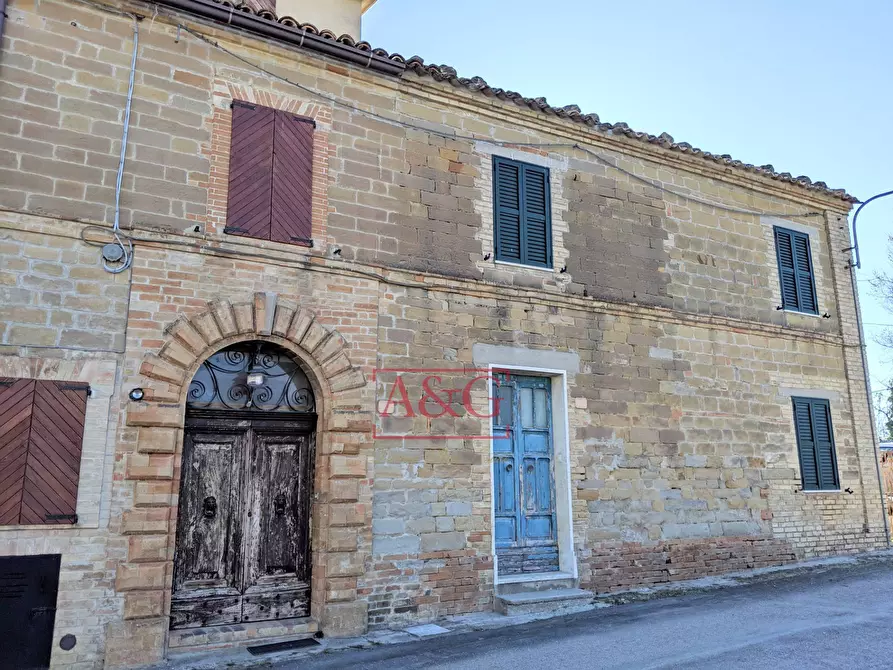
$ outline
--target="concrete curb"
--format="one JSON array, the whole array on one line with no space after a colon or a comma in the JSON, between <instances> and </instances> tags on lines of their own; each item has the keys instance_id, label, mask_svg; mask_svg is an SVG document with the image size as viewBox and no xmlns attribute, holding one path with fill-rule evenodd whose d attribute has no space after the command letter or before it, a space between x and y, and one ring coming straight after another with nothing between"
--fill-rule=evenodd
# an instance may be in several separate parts
<instances>
[{"instance_id":1,"label":"concrete curb","mask_svg":"<svg viewBox=\"0 0 893 670\"><path fill-rule=\"evenodd\" d=\"M591 603L559 611L510 616L489 612L460 615L439 619L429 624L417 625L400 630L391 629L372 632L362 637L342 639L323 639L317 647L252 656L243 648L214 652L178 656L160 664L149 666L150 670L210 670L216 668L244 669L262 667L274 667L277 663L298 660L312 655L416 642L431 637L449 636L472 632L499 629L625 604L691 595L776 580L791 579L802 575L833 570L852 570L888 562L893 569L893 548L852 556L842 556L810 560L787 565L742 571L719 576L679 582L609 594L595 596Z\"/></svg>"}]
</instances>

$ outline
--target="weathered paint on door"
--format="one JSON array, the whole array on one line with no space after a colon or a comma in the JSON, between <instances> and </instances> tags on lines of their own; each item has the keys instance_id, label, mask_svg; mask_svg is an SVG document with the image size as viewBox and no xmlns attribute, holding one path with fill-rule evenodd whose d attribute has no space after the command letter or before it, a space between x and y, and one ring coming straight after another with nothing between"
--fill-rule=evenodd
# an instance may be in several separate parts
<instances>
[{"instance_id":1,"label":"weathered paint on door","mask_svg":"<svg viewBox=\"0 0 893 670\"><path fill-rule=\"evenodd\" d=\"M171 611L171 628L184 628L306 616L309 612L310 578L310 512L315 416L295 420L294 415L253 415L235 418L236 412L207 411L187 419L182 468L177 543Z\"/></svg>"},{"instance_id":2,"label":"weathered paint on door","mask_svg":"<svg viewBox=\"0 0 893 670\"><path fill-rule=\"evenodd\" d=\"M498 373L493 384L494 409L493 440L493 467L496 547L499 575L558 571L558 556L552 452L551 378L519 375L511 373Z\"/></svg>"}]
</instances>

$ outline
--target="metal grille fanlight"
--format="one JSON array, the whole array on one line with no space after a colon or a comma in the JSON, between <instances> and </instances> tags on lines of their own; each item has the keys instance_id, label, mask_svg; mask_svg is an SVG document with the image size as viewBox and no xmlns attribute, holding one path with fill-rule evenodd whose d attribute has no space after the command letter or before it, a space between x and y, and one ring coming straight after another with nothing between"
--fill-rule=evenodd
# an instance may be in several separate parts
<instances>
[{"instance_id":1,"label":"metal grille fanlight","mask_svg":"<svg viewBox=\"0 0 893 670\"><path fill-rule=\"evenodd\" d=\"M233 345L218 352L204 361L191 382L187 397L187 406L192 409L216 409L249 410L268 412L315 412L315 399L307 378L287 351L275 345L263 342L250 342Z\"/></svg>"}]
</instances>

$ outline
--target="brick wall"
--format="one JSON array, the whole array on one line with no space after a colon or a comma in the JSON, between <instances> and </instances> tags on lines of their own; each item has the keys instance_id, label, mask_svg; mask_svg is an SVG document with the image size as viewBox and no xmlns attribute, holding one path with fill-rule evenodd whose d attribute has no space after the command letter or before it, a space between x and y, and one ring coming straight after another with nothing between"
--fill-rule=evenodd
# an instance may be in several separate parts
<instances>
[{"instance_id":1,"label":"brick wall","mask_svg":"<svg viewBox=\"0 0 893 670\"><path fill-rule=\"evenodd\" d=\"M112 275L102 269L100 248L84 244L78 236L84 227L78 224L70 224L67 229L23 215L7 214L0 223L0 345L29 345L45 347L66 347L123 351L125 320L127 306L129 273Z\"/></svg>"},{"instance_id":2,"label":"brick wall","mask_svg":"<svg viewBox=\"0 0 893 670\"><path fill-rule=\"evenodd\" d=\"M668 250L667 204L659 190L626 179L620 180L605 175L605 168L590 162L574 161L573 168L563 178L569 204L570 233L566 244L573 249L587 249L587 254L573 254L568 269L575 281L584 285L588 295L599 298L665 306L669 305L667 284L671 281L667 270L670 257Z\"/></svg>"},{"instance_id":3,"label":"brick wall","mask_svg":"<svg viewBox=\"0 0 893 670\"><path fill-rule=\"evenodd\" d=\"M106 625L120 618L122 604L114 589L116 562L126 554L124 539L109 534L111 473L114 447L113 435L117 416L117 374L120 356L99 352L68 352L58 349L29 353L23 348L17 356L12 348L6 348L0 358L0 377L27 378L87 382L92 389L87 404L76 512L79 519L75 525L0 526L0 555L28 555L61 554L61 562L52 656L53 666L83 669L104 667ZM75 647L66 652L56 642L68 633L78 638Z\"/></svg>"},{"instance_id":4,"label":"brick wall","mask_svg":"<svg viewBox=\"0 0 893 670\"><path fill-rule=\"evenodd\" d=\"M469 366L475 343L572 352L581 368L567 378L573 540L582 584L601 591L886 545L846 254L845 204L839 200L545 117L411 74L393 80L205 26L196 27L262 66L353 104L412 122L418 129L403 128L314 98L182 34L163 12L142 24L121 220L137 241L133 272L112 276L100 269L98 249L79 242L82 221L110 223L130 47L130 21L59 0L12 1L0 58L0 290L3 298L2 351L15 361L35 355L22 346L46 347L51 361L119 360L99 349L124 349L118 387L109 387L108 435L98 426L91 453L108 465L84 485L86 510L98 509L96 530L0 531L0 551L25 554L52 546L63 552L65 602L78 602L79 622L64 608L58 620L85 640L67 657L56 650L55 665L99 666L106 629L108 664L160 657L167 634L164 618L175 524L182 386L201 351L230 339L211 337L222 305L239 305L239 319L266 309L251 296L275 294L279 304L311 310L340 353L366 377L377 367ZM338 631L424 620L493 606L490 440L371 440L375 388L339 386L336 410L321 417L328 436L317 478L327 515L314 529L314 617ZM313 249L224 235L229 139L229 102L235 98L314 115L318 123L314 144ZM545 271L498 264L492 258L492 157L495 153L545 165L552 171L554 269ZM842 487L854 493L802 494L790 404L792 388L830 396ZM778 220L807 228L813 245L821 318L781 312L771 228ZM344 361L327 349L319 362L286 332L260 332L255 321L240 336L280 337L326 380ZM524 149L507 143L553 142L586 142L626 171L611 169L579 152ZM485 435L486 421L465 417L418 423L416 430ZM697 203L643 184L641 178L714 202L773 214L761 217ZM146 406L131 403L124 392L138 385L148 390ZM499 145L456 137L473 133Z\"/></svg>"}]
</instances>

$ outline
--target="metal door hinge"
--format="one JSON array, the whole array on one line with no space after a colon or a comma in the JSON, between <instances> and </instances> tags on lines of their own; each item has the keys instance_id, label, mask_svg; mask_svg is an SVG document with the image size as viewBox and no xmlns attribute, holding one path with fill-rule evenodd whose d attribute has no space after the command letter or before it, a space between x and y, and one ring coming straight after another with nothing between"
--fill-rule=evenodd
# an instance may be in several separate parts
<instances>
[{"instance_id":1,"label":"metal door hinge","mask_svg":"<svg viewBox=\"0 0 893 670\"><path fill-rule=\"evenodd\" d=\"M90 397L92 396L92 389L89 384L77 383L72 383L70 384L62 384L59 388L64 391L74 390L75 391L86 391L87 396Z\"/></svg>"},{"instance_id":2,"label":"metal door hinge","mask_svg":"<svg viewBox=\"0 0 893 670\"><path fill-rule=\"evenodd\" d=\"M46 521L70 521L74 524L78 523L78 514L46 514L44 517Z\"/></svg>"}]
</instances>

